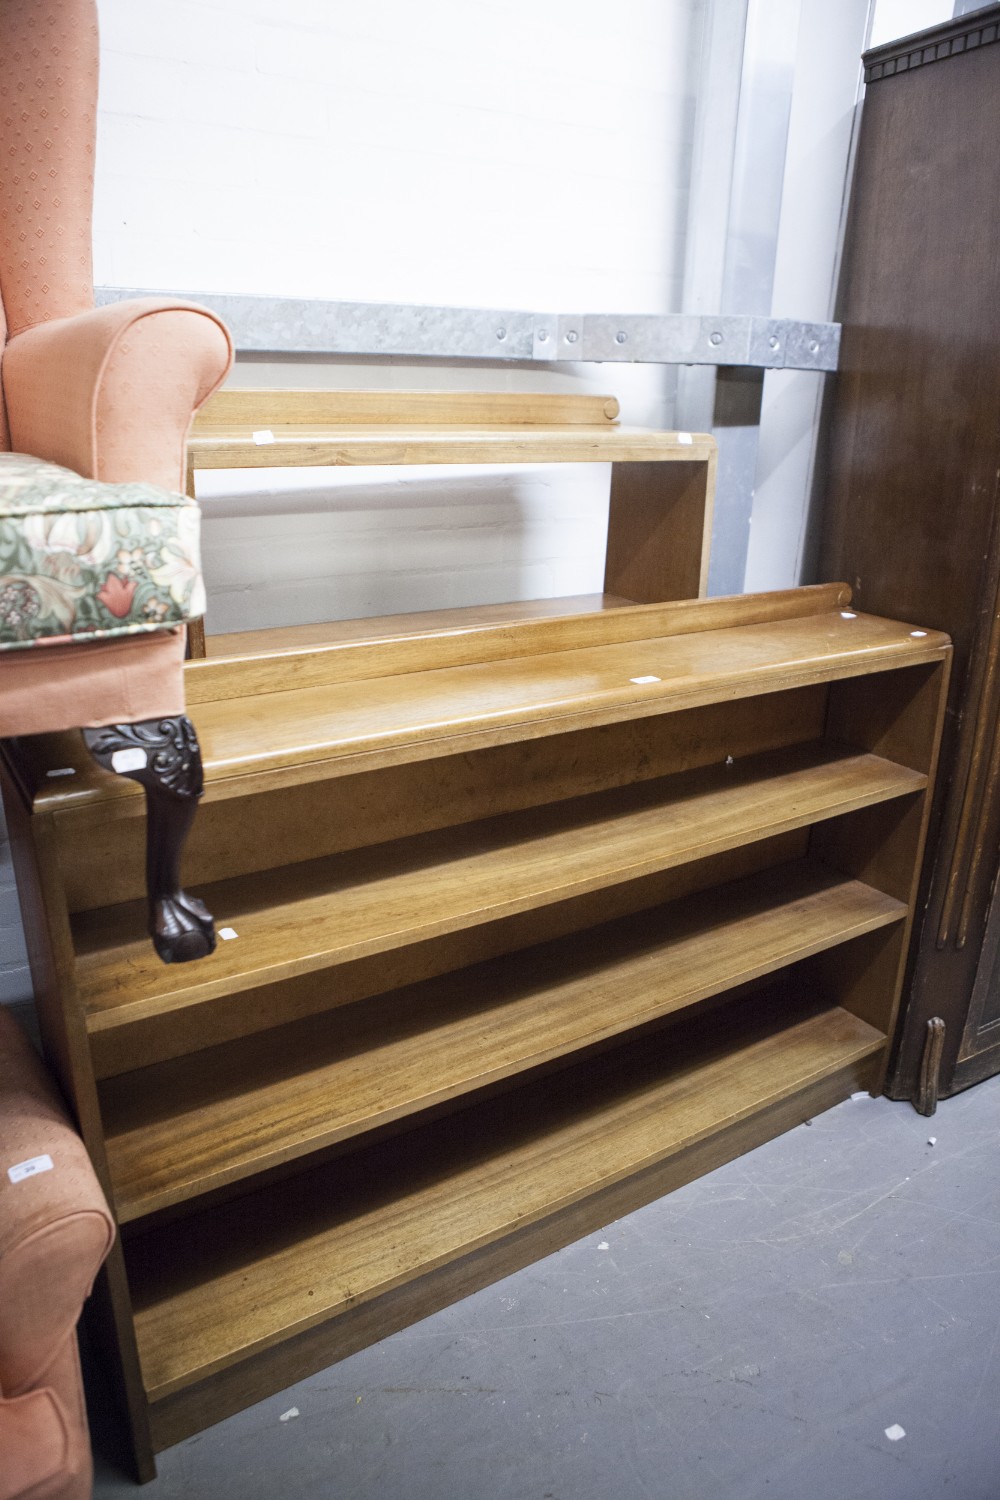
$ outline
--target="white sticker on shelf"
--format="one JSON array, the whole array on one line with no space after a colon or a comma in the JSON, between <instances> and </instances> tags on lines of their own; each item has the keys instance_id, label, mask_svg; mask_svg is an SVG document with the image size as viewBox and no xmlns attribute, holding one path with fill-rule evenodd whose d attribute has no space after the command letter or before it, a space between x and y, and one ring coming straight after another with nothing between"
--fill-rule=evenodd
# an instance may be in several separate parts
<instances>
[{"instance_id":1,"label":"white sticker on shelf","mask_svg":"<svg viewBox=\"0 0 1000 1500\"><path fill-rule=\"evenodd\" d=\"M146 751L139 747L131 747L126 749L117 750L112 754L111 763L113 770L118 773L123 774L134 770L143 769L147 766L148 760Z\"/></svg>"},{"instance_id":2,"label":"white sticker on shelf","mask_svg":"<svg viewBox=\"0 0 1000 1500\"><path fill-rule=\"evenodd\" d=\"M218 935L221 939L226 941L235 939L239 936L236 930L230 927L226 927L219 930Z\"/></svg>"},{"instance_id":3,"label":"white sticker on shelf","mask_svg":"<svg viewBox=\"0 0 1000 1500\"><path fill-rule=\"evenodd\" d=\"M253 442L257 445L271 444L275 442L275 438L272 430L268 429L263 429L252 432Z\"/></svg>"},{"instance_id":4,"label":"white sticker on shelf","mask_svg":"<svg viewBox=\"0 0 1000 1500\"><path fill-rule=\"evenodd\" d=\"M677 432L677 440L679 444L688 445L693 445L693 435L688 432Z\"/></svg>"},{"instance_id":5,"label":"white sticker on shelf","mask_svg":"<svg viewBox=\"0 0 1000 1500\"><path fill-rule=\"evenodd\" d=\"M16 1184L26 1179L51 1170L55 1167L50 1155L43 1154L14 1165L8 1169L8 1176L11 1183Z\"/></svg>"},{"instance_id":6,"label":"white sticker on shelf","mask_svg":"<svg viewBox=\"0 0 1000 1500\"><path fill-rule=\"evenodd\" d=\"M75 768L68 767L57 768L49 769L46 773L47 778L55 778L76 775Z\"/></svg>"},{"instance_id":7,"label":"white sticker on shelf","mask_svg":"<svg viewBox=\"0 0 1000 1500\"><path fill-rule=\"evenodd\" d=\"M840 612L843 619L856 619L857 617L856 613L852 611L844 610Z\"/></svg>"},{"instance_id":8,"label":"white sticker on shelf","mask_svg":"<svg viewBox=\"0 0 1000 1500\"><path fill-rule=\"evenodd\" d=\"M927 636L927 632L923 630L914 630L910 632L911 637L916 638L923 638Z\"/></svg>"},{"instance_id":9,"label":"white sticker on shelf","mask_svg":"<svg viewBox=\"0 0 1000 1500\"><path fill-rule=\"evenodd\" d=\"M663 679L654 675L645 675L629 679L631 682L638 685L643 685L660 682Z\"/></svg>"}]
</instances>

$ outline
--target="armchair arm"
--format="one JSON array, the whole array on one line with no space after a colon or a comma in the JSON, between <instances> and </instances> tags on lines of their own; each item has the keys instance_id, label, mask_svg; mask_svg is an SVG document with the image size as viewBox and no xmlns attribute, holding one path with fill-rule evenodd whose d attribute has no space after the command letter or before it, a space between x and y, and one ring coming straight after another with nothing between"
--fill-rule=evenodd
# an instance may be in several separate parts
<instances>
[{"instance_id":1,"label":"armchair arm","mask_svg":"<svg viewBox=\"0 0 1000 1500\"><path fill-rule=\"evenodd\" d=\"M0 1005L0 1390L8 1397L27 1391L43 1376L78 1321L85 1298L114 1237L114 1223L82 1141L71 1124L40 1059L9 1012ZM43 1166L43 1171L24 1166L33 1162Z\"/></svg>"},{"instance_id":2,"label":"armchair arm","mask_svg":"<svg viewBox=\"0 0 1000 1500\"><path fill-rule=\"evenodd\" d=\"M193 304L150 298L113 304L74 316L37 324L11 337L3 354L3 384L13 450L54 461L87 477L110 481L143 480L176 491L185 488L185 441L193 413L223 381L232 361L232 343L226 327L213 314Z\"/></svg>"},{"instance_id":3,"label":"armchair arm","mask_svg":"<svg viewBox=\"0 0 1000 1500\"><path fill-rule=\"evenodd\" d=\"M59 1483L71 1457L71 1439L65 1410L55 1393L47 1388L10 1400L0 1399L0 1500L22 1500L27 1495L43 1497L64 1492L65 1486Z\"/></svg>"}]
</instances>

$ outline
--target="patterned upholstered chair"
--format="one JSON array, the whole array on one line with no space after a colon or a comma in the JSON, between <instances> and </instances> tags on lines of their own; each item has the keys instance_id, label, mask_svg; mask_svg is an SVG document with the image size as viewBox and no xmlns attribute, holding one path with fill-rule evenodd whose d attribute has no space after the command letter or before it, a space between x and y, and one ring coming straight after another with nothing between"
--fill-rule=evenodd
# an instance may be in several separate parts
<instances>
[{"instance_id":1,"label":"patterned upholstered chair","mask_svg":"<svg viewBox=\"0 0 1000 1500\"><path fill-rule=\"evenodd\" d=\"M185 622L204 612L197 546L198 508L183 496L186 434L194 412L225 378L233 355L228 333L215 316L192 304L151 298L94 309L91 238L98 50L95 0L0 0L0 646L0 738L80 727L101 765L142 782L146 791L151 933L165 962L198 958L215 946L209 914L178 888L179 850L201 791L200 759L193 728L184 716L183 665Z\"/></svg>"}]
</instances>

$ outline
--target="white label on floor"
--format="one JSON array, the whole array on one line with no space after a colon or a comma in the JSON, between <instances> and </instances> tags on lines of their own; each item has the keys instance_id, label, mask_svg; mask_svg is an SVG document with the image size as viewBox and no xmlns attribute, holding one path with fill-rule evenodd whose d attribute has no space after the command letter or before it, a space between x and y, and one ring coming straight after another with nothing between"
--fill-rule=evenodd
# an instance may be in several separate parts
<instances>
[{"instance_id":1,"label":"white label on floor","mask_svg":"<svg viewBox=\"0 0 1000 1500\"><path fill-rule=\"evenodd\" d=\"M890 1441L895 1442L903 1438L906 1434L904 1429L898 1424L894 1424L885 1430L885 1435Z\"/></svg>"},{"instance_id":2,"label":"white label on floor","mask_svg":"<svg viewBox=\"0 0 1000 1500\"><path fill-rule=\"evenodd\" d=\"M15 1184L30 1177L52 1170L54 1165L52 1159L49 1155L45 1154L24 1161L9 1168L8 1173L9 1180Z\"/></svg>"}]
</instances>

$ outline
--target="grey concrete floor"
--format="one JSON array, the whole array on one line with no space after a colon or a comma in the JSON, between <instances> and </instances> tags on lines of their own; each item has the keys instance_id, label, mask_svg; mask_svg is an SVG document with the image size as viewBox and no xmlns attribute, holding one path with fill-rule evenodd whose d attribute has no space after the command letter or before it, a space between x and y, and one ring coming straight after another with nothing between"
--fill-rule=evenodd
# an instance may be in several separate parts
<instances>
[{"instance_id":1,"label":"grey concrete floor","mask_svg":"<svg viewBox=\"0 0 1000 1500\"><path fill-rule=\"evenodd\" d=\"M514 1276L160 1455L158 1479L142 1491L143 1500L300 1500L647 1500L997 1500L1000 1495L1000 1078L943 1103L932 1120L922 1119L907 1105L859 1097ZM97 1453L96 1500L140 1493L109 1457Z\"/></svg>"}]
</instances>

